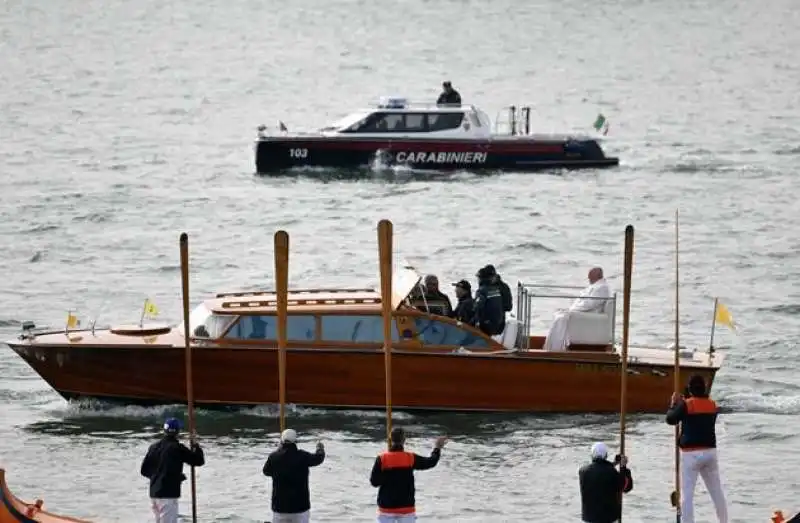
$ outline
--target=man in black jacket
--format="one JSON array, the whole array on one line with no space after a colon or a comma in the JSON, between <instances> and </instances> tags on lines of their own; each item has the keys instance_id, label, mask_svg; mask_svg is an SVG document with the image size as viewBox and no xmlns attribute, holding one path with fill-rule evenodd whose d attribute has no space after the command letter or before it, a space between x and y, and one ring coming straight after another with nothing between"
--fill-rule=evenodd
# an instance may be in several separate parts
<instances>
[{"instance_id":1,"label":"man in black jacket","mask_svg":"<svg viewBox=\"0 0 800 523\"><path fill-rule=\"evenodd\" d=\"M376 459L370 475L370 484L378 489L378 523L413 523L416 519L414 471L431 469L436 466L440 458L441 451L447 440L443 437L437 438L434 449L429 457L424 457L404 450L405 433L402 428L393 428L390 438L391 442L389 451L380 454Z\"/></svg>"},{"instance_id":2,"label":"man in black jacket","mask_svg":"<svg viewBox=\"0 0 800 523\"><path fill-rule=\"evenodd\" d=\"M205 465L204 454L201 448L197 443L193 443L191 450L177 440L181 426L179 420L170 417L164 424L164 435L162 439L150 446L146 455L141 464L140 473L150 481L149 493L156 523L178 523L178 500L181 494L181 483L187 478L183 473L183 464L197 467Z\"/></svg>"},{"instance_id":3,"label":"man in black jacket","mask_svg":"<svg viewBox=\"0 0 800 523\"><path fill-rule=\"evenodd\" d=\"M502 299L502 295L499 286L493 283L493 276L490 275L488 270L484 267L478 271L477 275L479 286L475 298L475 318L474 323L475 327L490 336L498 335L503 333L505 326L505 314L503 310Z\"/></svg>"},{"instance_id":4,"label":"man in black jacket","mask_svg":"<svg viewBox=\"0 0 800 523\"><path fill-rule=\"evenodd\" d=\"M432 314L443 316L450 316L452 311L452 305L448 296L440 291L438 278L434 275L427 275L424 279L424 293L423 291L424 305L419 309Z\"/></svg>"},{"instance_id":5,"label":"man in black jacket","mask_svg":"<svg viewBox=\"0 0 800 523\"><path fill-rule=\"evenodd\" d=\"M273 513L272 523L306 523L310 521L310 501L309 480L310 468L320 465L325 459L324 445L318 441L315 454L298 449L296 444L297 434L293 429L285 429L281 435L281 443L280 448L270 454L263 468L263 474L272 478L272 493L271 506Z\"/></svg>"},{"instance_id":6,"label":"man in black jacket","mask_svg":"<svg viewBox=\"0 0 800 523\"><path fill-rule=\"evenodd\" d=\"M450 81L446 81L442 83L443 91L440 95L437 100L437 105L450 105L459 106L462 104L460 94L452 86Z\"/></svg>"},{"instance_id":7,"label":"man in black jacket","mask_svg":"<svg viewBox=\"0 0 800 523\"><path fill-rule=\"evenodd\" d=\"M465 280L461 280L453 285L455 288L458 301L454 310L450 316L457 320L468 324L472 324L474 317L474 301L472 295L470 283Z\"/></svg>"},{"instance_id":8,"label":"man in black jacket","mask_svg":"<svg viewBox=\"0 0 800 523\"><path fill-rule=\"evenodd\" d=\"M620 467L619 472L615 467L615 463L607 461L608 449L604 443L595 443L591 450L592 461L579 469L579 477L582 507L582 521L586 523L613 523L621 519L621 501L622 493L629 493L633 487L633 481L631 473L627 466L627 460L625 456L619 456L617 461Z\"/></svg>"}]
</instances>

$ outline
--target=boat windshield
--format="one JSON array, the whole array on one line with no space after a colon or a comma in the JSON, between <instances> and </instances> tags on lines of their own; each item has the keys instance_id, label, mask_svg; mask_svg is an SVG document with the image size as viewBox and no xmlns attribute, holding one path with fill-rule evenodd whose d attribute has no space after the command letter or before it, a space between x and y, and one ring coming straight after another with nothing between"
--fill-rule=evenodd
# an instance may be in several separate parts
<instances>
[{"instance_id":1,"label":"boat windshield","mask_svg":"<svg viewBox=\"0 0 800 523\"><path fill-rule=\"evenodd\" d=\"M195 337L203 337L215 339L221 337L227 328L237 317L233 315L223 315L215 314L201 303L190 314L189 318L190 332L190 336ZM184 324L181 322L178 327L180 334L183 335Z\"/></svg>"},{"instance_id":2,"label":"boat windshield","mask_svg":"<svg viewBox=\"0 0 800 523\"><path fill-rule=\"evenodd\" d=\"M362 112L350 114L320 129L321 132L331 131L344 130L360 122L370 115Z\"/></svg>"}]
</instances>

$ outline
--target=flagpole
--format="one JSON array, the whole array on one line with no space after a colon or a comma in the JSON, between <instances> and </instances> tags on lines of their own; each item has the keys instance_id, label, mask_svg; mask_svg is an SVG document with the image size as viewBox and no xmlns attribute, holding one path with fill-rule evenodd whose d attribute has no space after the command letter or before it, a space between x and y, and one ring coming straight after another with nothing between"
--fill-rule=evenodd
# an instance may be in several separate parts
<instances>
[{"instance_id":1,"label":"flagpole","mask_svg":"<svg viewBox=\"0 0 800 523\"><path fill-rule=\"evenodd\" d=\"M140 324L139 322L140 329L143 325L143 321L146 313L148 300L146 298L143 304L143 307L140 319Z\"/></svg>"},{"instance_id":2,"label":"flagpole","mask_svg":"<svg viewBox=\"0 0 800 523\"><path fill-rule=\"evenodd\" d=\"M678 211L676 208L675 215L675 308L674 331L674 357L673 380L673 388L675 394L680 394L680 354L679 331L680 325L679 302L679 222ZM671 503L676 510L676 522L680 523L681 519L680 486L680 470L679 427L677 424L674 430L674 483L675 487L670 497Z\"/></svg>"},{"instance_id":3,"label":"flagpole","mask_svg":"<svg viewBox=\"0 0 800 523\"><path fill-rule=\"evenodd\" d=\"M620 454L625 457L627 396L628 352L631 284L633 265L634 229L632 225L628 225L625 230L624 271L623 310L623 327L621 357L620 400ZM622 502L623 492L620 490L620 511L622 510ZM622 522L622 516L620 512L620 517L618 521Z\"/></svg>"},{"instance_id":4,"label":"flagpole","mask_svg":"<svg viewBox=\"0 0 800 523\"><path fill-rule=\"evenodd\" d=\"M188 414L189 436L192 447L195 442L194 395L193 390L192 363L192 353L190 333L189 295L188 236L185 232L179 236L182 287L183 315L185 350L185 370ZM192 509L192 522L197 523L196 482L195 466L191 465L190 470L190 477Z\"/></svg>"},{"instance_id":5,"label":"flagpole","mask_svg":"<svg viewBox=\"0 0 800 523\"><path fill-rule=\"evenodd\" d=\"M391 221L383 219L378 223L379 264L381 285L381 297L383 326L384 348L385 378L386 422L387 440L387 446L391 446L392 416L392 370L391 366L392 340L392 261L393 225Z\"/></svg>"},{"instance_id":6,"label":"flagpole","mask_svg":"<svg viewBox=\"0 0 800 523\"><path fill-rule=\"evenodd\" d=\"M710 338L709 351L710 353L714 351L714 341L715 331L716 319L718 307L718 298L714 298L714 306L712 318L712 325L711 329Z\"/></svg>"},{"instance_id":7,"label":"flagpole","mask_svg":"<svg viewBox=\"0 0 800 523\"><path fill-rule=\"evenodd\" d=\"M287 316L288 302L288 274L289 252L289 237L287 231L279 230L274 234L274 248L277 309L278 320L277 324L279 384L279 423L281 432L285 431L286 375Z\"/></svg>"}]
</instances>

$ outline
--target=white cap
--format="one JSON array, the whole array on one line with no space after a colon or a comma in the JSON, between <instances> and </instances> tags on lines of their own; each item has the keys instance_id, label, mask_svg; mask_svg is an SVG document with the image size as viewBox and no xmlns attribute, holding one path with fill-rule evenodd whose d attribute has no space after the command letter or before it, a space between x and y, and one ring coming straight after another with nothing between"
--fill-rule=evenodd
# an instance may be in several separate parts
<instances>
[{"instance_id":1,"label":"white cap","mask_svg":"<svg viewBox=\"0 0 800 523\"><path fill-rule=\"evenodd\" d=\"M287 429L282 432L281 437L281 441L284 442L295 443L297 438L297 434L295 430L291 429Z\"/></svg>"},{"instance_id":2,"label":"white cap","mask_svg":"<svg viewBox=\"0 0 800 523\"><path fill-rule=\"evenodd\" d=\"M591 451L591 455L593 459L606 459L608 455L608 447L603 442L597 442L592 445Z\"/></svg>"}]
</instances>

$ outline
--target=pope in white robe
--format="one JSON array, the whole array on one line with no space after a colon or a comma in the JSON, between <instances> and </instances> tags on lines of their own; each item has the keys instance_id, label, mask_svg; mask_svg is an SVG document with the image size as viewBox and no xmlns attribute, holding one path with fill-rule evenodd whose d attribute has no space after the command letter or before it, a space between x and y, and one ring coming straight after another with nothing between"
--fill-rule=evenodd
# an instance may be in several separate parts
<instances>
[{"instance_id":1,"label":"pope in white robe","mask_svg":"<svg viewBox=\"0 0 800 523\"><path fill-rule=\"evenodd\" d=\"M543 346L543 350L554 351L562 351L566 349L570 341L568 337L567 328L570 312L603 313L607 304L608 300L602 298L610 298L611 294L607 283L603 276L602 268L596 267L589 271L588 277L590 285L581 291L578 298L573 303L568 310L556 313L552 324L549 330Z\"/></svg>"}]
</instances>

